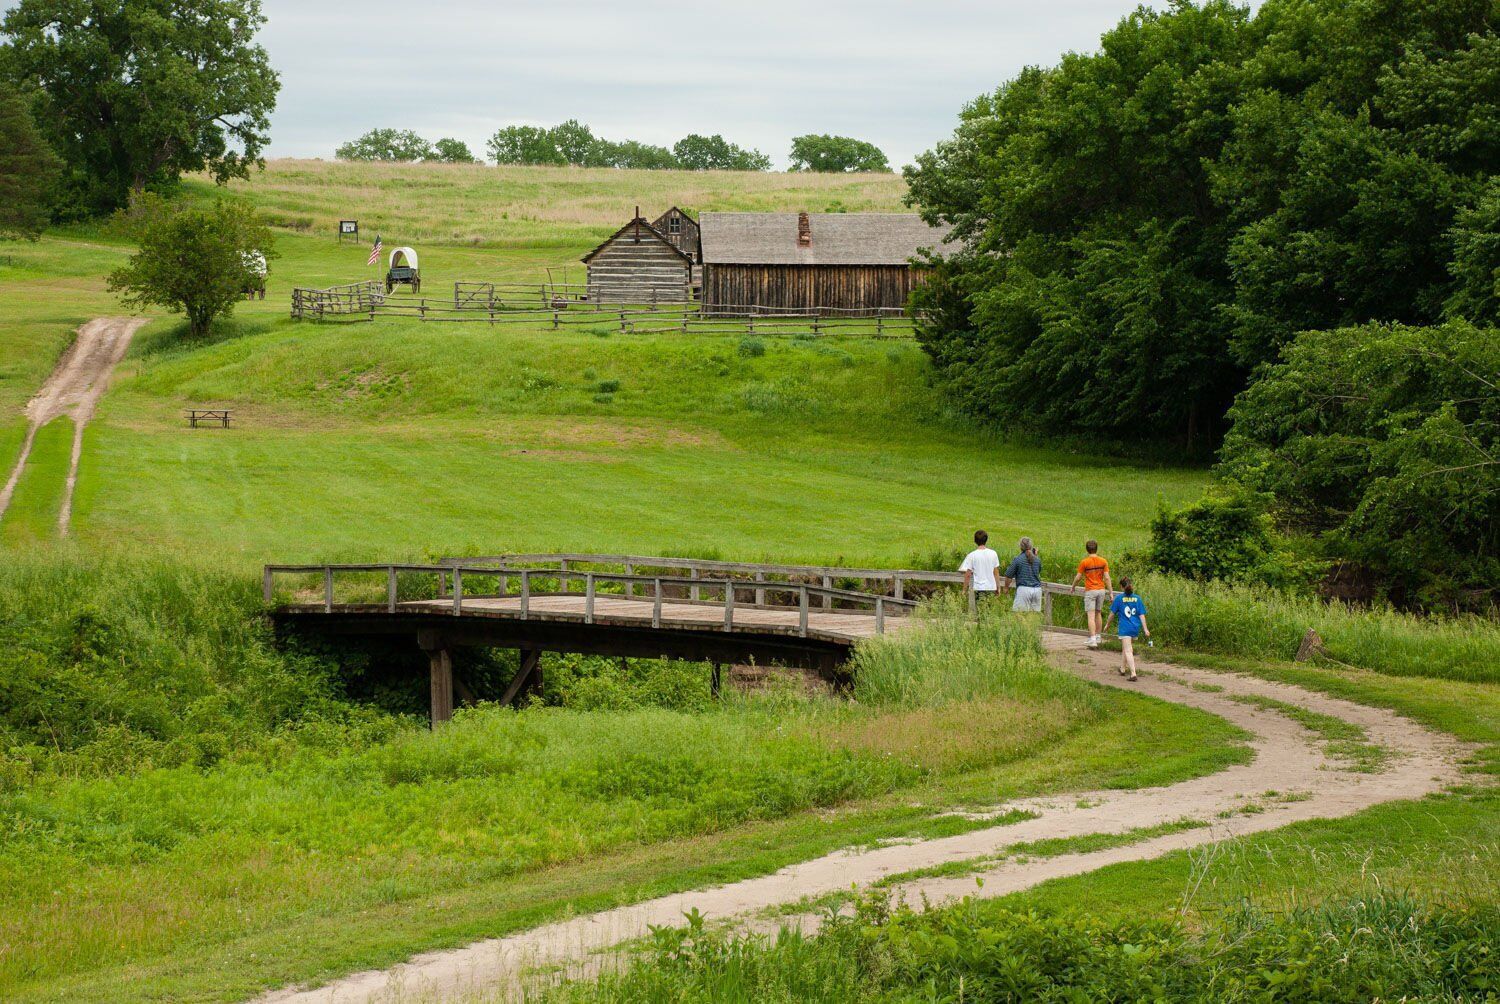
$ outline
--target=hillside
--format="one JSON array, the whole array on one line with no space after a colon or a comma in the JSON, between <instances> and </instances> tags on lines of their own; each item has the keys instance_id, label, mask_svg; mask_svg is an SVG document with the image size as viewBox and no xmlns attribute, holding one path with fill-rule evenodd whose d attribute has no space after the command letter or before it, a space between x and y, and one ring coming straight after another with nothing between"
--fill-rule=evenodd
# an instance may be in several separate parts
<instances>
[{"instance_id":1,"label":"hillside","mask_svg":"<svg viewBox=\"0 0 1500 1004\"><path fill-rule=\"evenodd\" d=\"M337 242L336 220L359 218L364 238L417 246L427 295L446 296L455 280L528 282L583 275L577 259L639 206L649 214L676 203L695 209L900 210L904 183L896 176L601 171L278 161L230 193L250 200L280 226L266 300L242 303L209 345L182 344L173 318L159 318L139 337L88 432L74 516L74 535L91 542L147 541L185 553L211 551L255 560L419 555L431 551L573 548L876 563L943 562L982 524L1002 540L1028 534L1061 558L1095 535L1117 551L1139 543L1156 500L1190 498L1202 473L1009 444L950 417L930 384L927 360L913 342L859 338L763 339L742 347L739 335L621 334L610 326L424 324L399 318L349 326L293 322L286 316L292 285L322 286L372 277L366 242ZM0 406L15 409L37 385L75 322L120 310L102 289L102 276L127 250L105 232L58 233L14 253L16 283L0 288L0 309L16 308L26 334L3 350L16 378L0 386ZM226 434L184 428L184 407L232 407L237 426ZM43 510L0 520L0 538L39 540L51 523ZM188 193L206 199L217 192L196 180Z\"/></svg>"}]
</instances>

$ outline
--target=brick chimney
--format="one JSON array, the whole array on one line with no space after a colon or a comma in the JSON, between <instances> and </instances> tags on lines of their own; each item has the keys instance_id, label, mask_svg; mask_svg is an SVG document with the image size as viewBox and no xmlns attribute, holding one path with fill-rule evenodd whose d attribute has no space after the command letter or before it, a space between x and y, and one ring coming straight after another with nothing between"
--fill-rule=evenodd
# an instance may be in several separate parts
<instances>
[{"instance_id":1,"label":"brick chimney","mask_svg":"<svg viewBox=\"0 0 1500 1004\"><path fill-rule=\"evenodd\" d=\"M798 213L798 235L797 242L799 247L810 247L812 243L812 239L809 216L807 212L803 211Z\"/></svg>"}]
</instances>

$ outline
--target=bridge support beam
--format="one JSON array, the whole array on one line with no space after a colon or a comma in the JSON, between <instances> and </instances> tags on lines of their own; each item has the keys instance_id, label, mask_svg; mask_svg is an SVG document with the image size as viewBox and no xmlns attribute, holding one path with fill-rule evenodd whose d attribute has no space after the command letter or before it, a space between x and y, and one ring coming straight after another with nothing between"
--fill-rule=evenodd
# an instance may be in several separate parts
<instances>
[{"instance_id":1,"label":"bridge support beam","mask_svg":"<svg viewBox=\"0 0 1500 1004\"><path fill-rule=\"evenodd\" d=\"M436 728L452 719L454 686L451 650L445 646L428 650L430 671L430 702L432 727Z\"/></svg>"},{"instance_id":2,"label":"bridge support beam","mask_svg":"<svg viewBox=\"0 0 1500 1004\"><path fill-rule=\"evenodd\" d=\"M522 648L520 652L519 669L507 688L499 703L506 705L513 703L524 693L529 692L541 693L543 688L543 680L541 662L541 650L532 648Z\"/></svg>"}]
</instances>

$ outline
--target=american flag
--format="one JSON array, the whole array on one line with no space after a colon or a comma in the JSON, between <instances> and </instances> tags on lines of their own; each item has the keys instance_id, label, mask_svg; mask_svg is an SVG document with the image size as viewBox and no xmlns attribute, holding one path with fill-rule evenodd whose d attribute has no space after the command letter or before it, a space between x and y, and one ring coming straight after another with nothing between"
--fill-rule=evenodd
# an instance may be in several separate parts
<instances>
[{"instance_id":1,"label":"american flag","mask_svg":"<svg viewBox=\"0 0 1500 1004\"><path fill-rule=\"evenodd\" d=\"M372 266L376 264L380 256L382 249L382 239L378 234L367 262L367 266Z\"/></svg>"}]
</instances>

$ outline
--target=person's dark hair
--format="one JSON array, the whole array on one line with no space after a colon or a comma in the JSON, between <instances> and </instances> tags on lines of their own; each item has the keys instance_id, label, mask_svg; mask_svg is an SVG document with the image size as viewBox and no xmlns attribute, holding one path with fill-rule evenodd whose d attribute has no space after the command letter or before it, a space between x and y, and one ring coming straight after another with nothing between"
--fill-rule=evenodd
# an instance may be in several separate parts
<instances>
[{"instance_id":1,"label":"person's dark hair","mask_svg":"<svg viewBox=\"0 0 1500 1004\"><path fill-rule=\"evenodd\" d=\"M988 536L987 532L981 529L976 531L974 535L974 540L976 544L982 546L986 544L988 540Z\"/></svg>"},{"instance_id":2,"label":"person's dark hair","mask_svg":"<svg viewBox=\"0 0 1500 1004\"><path fill-rule=\"evenodd\" d=\"M1131 578L1127 576L1122 578L1121 583L1121 587L1124 595L1129 596L1134 595L1133 586L1133 582Z\"/></svg>"},{"instance_id":3,"label":"person's dark hair","mask_svg":"<svg viewBox=\"0 0 1500 1004\"><path fill-rule=\"evenodd\" d=\"M1098 550L1098 544L1096 540L1091 539L1086 542L1086 551L1090 554L1095 554Z\"/></svg>"}]
</instances>

